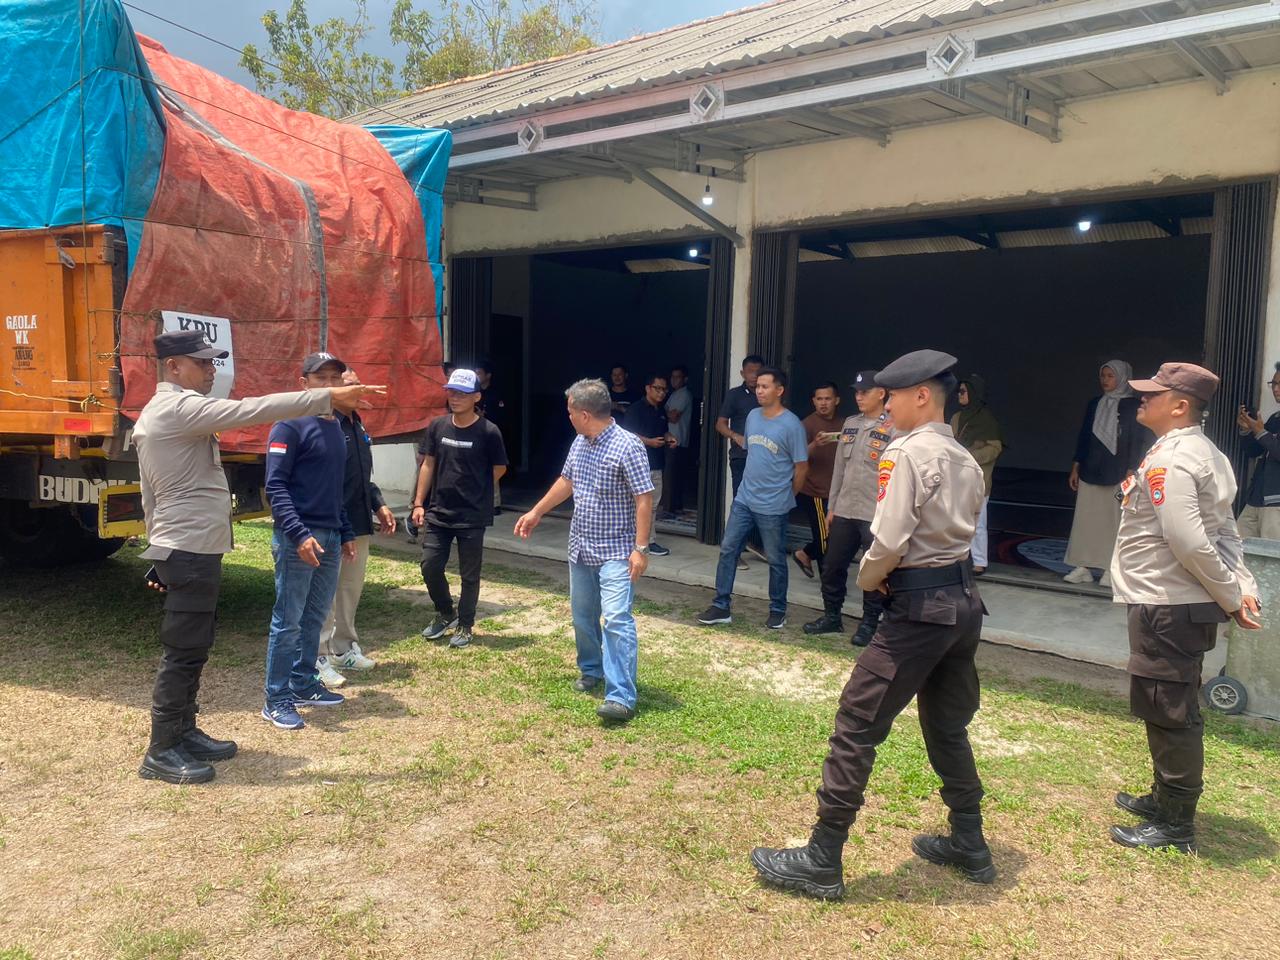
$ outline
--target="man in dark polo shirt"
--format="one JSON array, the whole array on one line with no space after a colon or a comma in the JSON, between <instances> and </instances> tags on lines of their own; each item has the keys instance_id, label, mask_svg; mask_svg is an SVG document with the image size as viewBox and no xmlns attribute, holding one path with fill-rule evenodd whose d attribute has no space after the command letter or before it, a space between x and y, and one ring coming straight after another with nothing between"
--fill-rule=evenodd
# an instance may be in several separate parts
<instances>
[{"instance_id":1,"label":"man in dark polo shirt","mask_svg":"<svg viewBox=\"0 0 1280 960\"><path fill-rule=\"evenodd\" d=\"M650 375L646 378L643 399L630 405L622 421L623 428L639 437L645 446L654 490L654 503L660 502L662 494L664 473L668 448L675 446L675 437L670 433L664 406L668 385L666 378L660 375ZM667 556L671 551L655 541L651 541L649 553L654 556Z\"/></svg>"},{"instance_id":2,"label":"man in dark polo shirt","mask_svg":"<svg viewBox=\"0 0 1280 960\"><path fill-rule=\"evenodd\" d=\"M437 615L421 634L428 640L437 640L453 630L448 646L459 649L471 643L479 592L485 528L493 523L494 487L507 468L507 458L500 430L475 410L481 396L474 371L455 368L445 389L450 412L431 421L423 442L424 456L413 500L411 522L420 527L423 546L422 574ZM462 591L456 608L444 572L453 541L457 541Z\"/></svg>"},{"instance_id":3,"label":"man in dark polo shirt","mask_svg":"<svg viewBox=\"0 0 1280 960\"><path fill-rule=\"evenodd\" d=\"M741 370L743 383L728 391L722 403L715 425L716 432L729 440L729 460L733 497L737 496L746 465L747 453L744 433L747 415L759 406L755 392L757 376L764 365L763 357L752 353L744 358ZM747 549L760 559L766 559L754 532L746 543ZM739 557L738 569L746 569L746 563Z\"/></svg>"}]
</instances>

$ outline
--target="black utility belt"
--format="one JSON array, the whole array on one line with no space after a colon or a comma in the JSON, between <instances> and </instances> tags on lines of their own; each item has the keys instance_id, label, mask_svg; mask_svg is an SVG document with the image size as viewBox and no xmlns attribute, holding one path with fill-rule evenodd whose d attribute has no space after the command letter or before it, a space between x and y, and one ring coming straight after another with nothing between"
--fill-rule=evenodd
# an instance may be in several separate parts
<instances>
[{"instance_id":1,"label":"black utility belt","mask_svg":"<svg viewBox=\"0 0 1280 960\"><path fill-rule=\"evenodd\" d=\"M967 558L944 567L928 568L899 568L890 573L887 578L888 587L895 593L938 588L972 583L973 575L970 560Z\"/></svg>"}]
</instances>

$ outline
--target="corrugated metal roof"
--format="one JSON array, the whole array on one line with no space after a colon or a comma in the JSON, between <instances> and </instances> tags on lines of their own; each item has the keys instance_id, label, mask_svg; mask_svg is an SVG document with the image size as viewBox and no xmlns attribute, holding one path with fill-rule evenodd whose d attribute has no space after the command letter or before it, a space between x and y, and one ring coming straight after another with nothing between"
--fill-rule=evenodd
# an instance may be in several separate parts
<instances>
[{"instance_id":1,"label":"corrugated metal roof","mask_svg":"<svg viewBox=\"0 0 1280 960\"><path fill-rule=\"evenodd\" d=\"M425 125L450 127L531 108L558 105L851 45L896 34L983 17L991 13L1039 5L1045 0L778 0L561 57L432 87L351 118L356 123L410 121Z\"/></svg>"}]
</instances>

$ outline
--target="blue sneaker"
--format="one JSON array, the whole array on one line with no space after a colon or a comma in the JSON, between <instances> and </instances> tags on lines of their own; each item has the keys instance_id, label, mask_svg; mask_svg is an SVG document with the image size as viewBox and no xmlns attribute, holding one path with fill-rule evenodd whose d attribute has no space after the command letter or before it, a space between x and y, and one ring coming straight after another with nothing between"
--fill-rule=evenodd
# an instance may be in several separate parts
<instances>
[{"instance_id":1,"label":"blue sneaker","mask_svg":"<svg viewBox=\"0 0 1280 960\"><path fill-rule=\"evenodd\" d=\"M275 705L268 704L263 707L261 715L264 719L270 721L276 728L286 730L296 730L301 729L305 726L305 722L296 709L292 701L287 700Z\"/></svg>"},{"instance_id":2,"label":"blue sneaker","mask_svg":"<svg viewBox=\"0 0 1280 960\"><path fill-rule=\"evenodd\" d=\"M323 683L317 681L304 691L290 691L296 706L318 706L327 707L338 706L345 702L345 697L328 689Z\"/></svg>"}]
</instances>

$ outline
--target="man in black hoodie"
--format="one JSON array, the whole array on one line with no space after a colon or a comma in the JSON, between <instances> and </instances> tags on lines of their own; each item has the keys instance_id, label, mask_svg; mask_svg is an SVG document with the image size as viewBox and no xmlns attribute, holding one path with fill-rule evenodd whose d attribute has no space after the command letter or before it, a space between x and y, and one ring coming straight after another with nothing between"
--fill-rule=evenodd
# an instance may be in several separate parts
<instances>
[{"instance_id":1,"label":"man in black hoodie","mask_svg":"<svg viewBox=\"0 0 1280 960\"><path fill-rule=\"evenodd\" d=\"M336 415L346 441L346 457L343 489L346 513L355 536L355 557L342 565L334 603L320 636L320 654L316 666L322 682L329 687L338 687L346 682L341 670L368 670L377 664L360 649L354 620L362 593L375 518L381 534L390 534L395 531L396 521L379 488L372 480L372 442L357 411L348 415L340 412ZM344 385L359 384L359 378L349 367L342 375Z\"/></svg>"}]
</instances>

